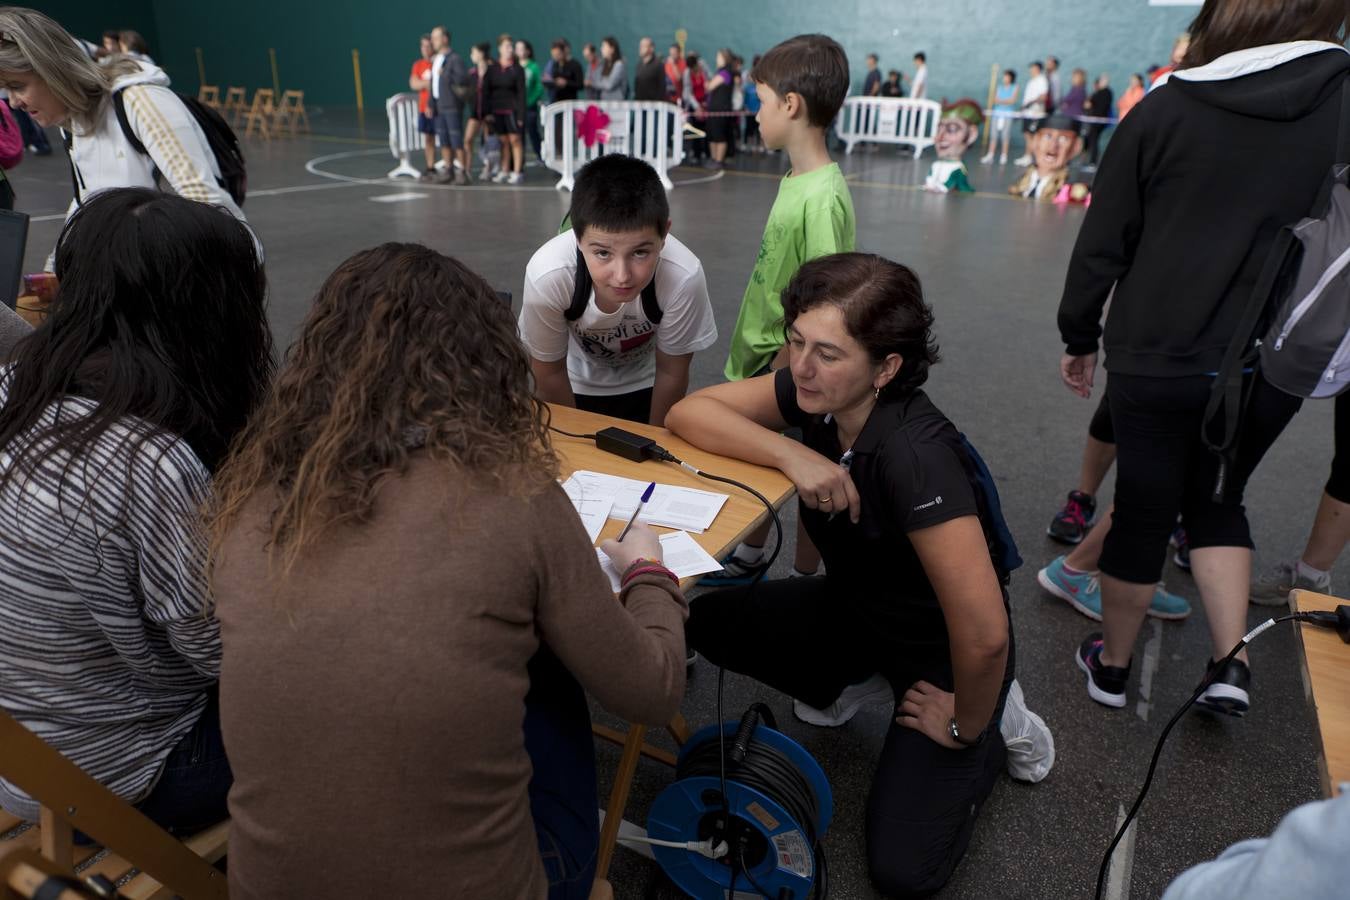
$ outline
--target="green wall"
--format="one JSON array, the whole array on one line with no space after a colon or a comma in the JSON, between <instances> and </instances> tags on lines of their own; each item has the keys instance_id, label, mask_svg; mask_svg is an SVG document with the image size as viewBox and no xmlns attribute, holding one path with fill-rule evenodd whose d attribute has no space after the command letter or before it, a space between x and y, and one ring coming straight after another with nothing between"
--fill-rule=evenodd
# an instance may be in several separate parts
<instances>
[{"instance_id":1,"label":"green wall","mask_svg":"<svg viewBox=\"0 0 1350 900\"><path fill-rule=\"evenodd\" d=\"M99 44L103 30L130 29L140 32L148 43L152 57L158 59L161 48L156 19L156 4L151 0L123 0L95 2L88 0L52 0L31 5L59 22L75 35Z\"/></svg>"},{"instance_id":2,"label":"green wall","mask_svg":"<svg viewBox=\"0 0 1350 900\"><path fill-rule=\"evenodd\" d=\"M239 0L226 4L172 0L117 0L117 4L52 3L51 10L70 9L70 24L85 23L92 38L108 16L130 22L153 8L152 51L183 92L194 91L198 82L194 48L203 48L208 83L255 88L272 84L267 48L276 48L282 86L304 89L310 104L353 105L355 100L351 50L359 49L366 105L377 109L385 96L404 89L419 35L441 21L452 29L454 47L466 56L470 43L493 40L503 31L530 39L542 59L552 38L565 35L578 50L582 42L613 33L631 58L639 36L646 34L667 45L679 27L689 31L689 47L709 55L719 46L728 46L747 58L792 34L810 31L830 33L844 45L860 85L865 53L878 52L883 67L909 71L913 51L926 50L930 66L930 97L986 96L991 63L1018 69L1020 79L1030 58L1057 54L1066 66L1110 73L1118 90L1131 72L1165 61L1173 39L1196 13L1195 7L1150 7L1146 0L860 0L778 0L772 4L687 0L682 3L592 0L576 3L512 0L483 3L436 3L414 0L373 3L354 0Z\"/></svg>"}]
</instances>

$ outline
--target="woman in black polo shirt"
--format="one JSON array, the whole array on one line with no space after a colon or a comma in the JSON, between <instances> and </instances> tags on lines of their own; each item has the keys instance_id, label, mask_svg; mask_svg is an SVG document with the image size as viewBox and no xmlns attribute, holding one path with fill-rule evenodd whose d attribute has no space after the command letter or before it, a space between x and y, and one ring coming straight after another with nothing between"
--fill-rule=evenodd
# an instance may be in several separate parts
<instances>
[{"instance_id":1,"label":"woman in black polo shirt","mask_svg":"<svg viewBox=\"0 0 1350 900\"><path fill-rule=\"evenodd\" d=\"M792 695L797 716L815 725L843 724L863 702L893 695L901 699L884 744L868 803L867 837L870 875L884 893L908 896L929 893L944 885L968 845L977 810L990 792L1006 756L998 724L1013 675L1012 635L1007 600L991 557L971 462L958 431L920 389L937 355L930 329L933 318L912 270L874 255L845 252L804 264L782 296L791 365L774 373L704 389L675 404L666 426L698 447L782 470L797 486L802 521L825 560L827 575L774 581L704 595L692 603L686 634L690 645L714 662ZM801 444L779 433L792 425L804 430Z\"/></svg>"}]
</instances>

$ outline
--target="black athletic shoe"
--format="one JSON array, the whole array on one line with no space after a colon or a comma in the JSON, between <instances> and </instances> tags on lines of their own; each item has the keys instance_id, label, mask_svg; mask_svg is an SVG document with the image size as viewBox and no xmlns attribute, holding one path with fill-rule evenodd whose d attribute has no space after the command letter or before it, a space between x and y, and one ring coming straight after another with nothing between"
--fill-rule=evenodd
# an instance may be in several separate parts
<instances>
[{"instance_id":1,"label":"black athletic shoe","mask_svg":"<svg viewBox=\"0 0 1350 900\"><path fill-rule=\"evenodd\" d=\"M1217 663L1211 660L1207 663L1206 671L1207 676L1213 679L1197 700L1196 705L1212 712L1238 717L1245 715L1249 708L1250 702L1249 694L1251 679L1250 668L1239 659L1232 659L1216 672Z\"/></svg>"},{"instance_id":2,"label":"black athletic shoe","mask_svg":"<svg viewBox=\"0 0 1350 900\"><path fill-rule=\"evenodd\" d=\"M1073 545L1079 544L1092 524L1095 511L1095 501L1094 496L1075 490L1069 493L1065 506L1055 515L1047 531L1051 538L1062 543Z\"/></svg>"},{"instance_id":3,"label":"black athletic shoe","mask_svg":"<svg viewBox=\"0 0 1350 900\"><path fill-rule=\"evenodd\" d=\"M1100 659L1103 642L1101 633L1092 633L1085 639L1076 653L1076 664L1087 676L1087 688L1089 696L1095 701L1103 705L1114 708L1123 708L1126 702L1126 686L1129 675L1130 667L1116 667L1103 665Z\"/></svg>"}]
</instances>

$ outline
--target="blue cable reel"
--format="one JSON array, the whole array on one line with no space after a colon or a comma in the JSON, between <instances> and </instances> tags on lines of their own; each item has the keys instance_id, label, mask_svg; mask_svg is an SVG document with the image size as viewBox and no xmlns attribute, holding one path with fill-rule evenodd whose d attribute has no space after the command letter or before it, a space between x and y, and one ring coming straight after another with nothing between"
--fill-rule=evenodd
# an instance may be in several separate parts
<instances>
[{"instance_id":1,"label":"blue cable reel","mask_svg":"<svg viewBox=\"0 0 1350 900\"><path fill-rule=\"evenodd\" d=\"M688 849L654 846L654 855L669 877L690 896L702 900L748 900L765 896L778 900L805 900L827 883L821 843L833 817L832 793L822 768L804 748L777 730L772 712L763 703L755 703L739 723L726 722L700 730L683 746L677 761L676 780L659 795L651 808L647 825L650 838L681 843L711 841L712 847L725 843L725 851L717 860ZM725 773L726 797L722 792L720 754L726 749ZM757 723L761 714L768 725Z\"/></svg>"}]
</instances>

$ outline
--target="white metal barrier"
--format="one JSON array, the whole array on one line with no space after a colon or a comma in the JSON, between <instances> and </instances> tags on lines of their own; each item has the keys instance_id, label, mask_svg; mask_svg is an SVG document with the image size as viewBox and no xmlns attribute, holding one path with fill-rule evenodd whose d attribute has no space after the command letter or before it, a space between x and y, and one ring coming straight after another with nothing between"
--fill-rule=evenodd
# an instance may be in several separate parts
<instances>
[{"instance_id":1,"label":"white metal barrier","mask_svg":"<svg viewBox=\"0 0 1350 900\"><path fill-rule=\"evenodd\" d=\"M394 95L385 102L389 124L389 143L391 154L399 161L399 165L388 173L387 177L393 179L403 175L415 178L420 177L421 171L411 163L411 154L423 152L424 140L418 129L419 98L417 93L406 92Z\"/></svg>"},{"instance_id":2,"label":"white metal barrier","mask_svg":"<svg viewBox=\"0 0 1350 900\"><path fill-rule=\"evenodd\" d=\"M544 165L562 176L555 187L559 190L572 190L575 172L588 162L605 153L617 153L639 157L654 167L668 191L674 186L667 173L684 159L683 136L684 112L675 104L656 101L581 101L569 100L546 105L542 111L543 136L542 151ZM602 126L600 112L609 120Z\"/></svg>"},{"instance_id":3,"label":"white metal barrier","mask_svg":"<svg viewBox=\"0 0 1350 900\"><path fill-rule=\"evenodd\" d=\"M855 143L866 142L904 144L912 147L916 158L927 148L934 145L942 106L936 101L924 99L850 96L846 99L836 124L836 134L846 145L846 153L852 153Z\"/></svg>"}]
</instances>

